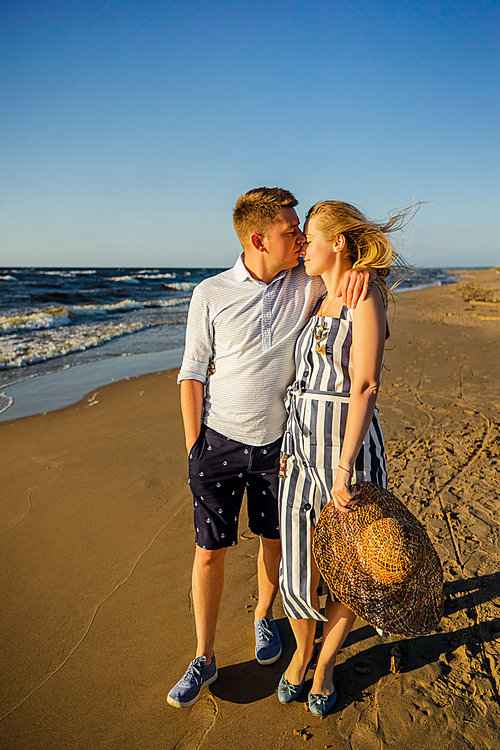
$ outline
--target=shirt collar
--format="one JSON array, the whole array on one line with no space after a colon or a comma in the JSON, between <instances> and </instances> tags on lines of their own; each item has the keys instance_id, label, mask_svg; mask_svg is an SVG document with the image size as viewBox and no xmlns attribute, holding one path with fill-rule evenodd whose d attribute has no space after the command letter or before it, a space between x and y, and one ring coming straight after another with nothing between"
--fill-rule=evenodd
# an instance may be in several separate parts
<instances>
[{"instance_id":1,"label":"shirt collar","mask_svg":"<svg viewBox=\"0 0 500 750\"><path fill-rule=\"evenodd\" d=\"M238 282L242 282L248 279L253 280L248 270L244 264L244 252L242 252L238 258L233 268L234 279Z\"/></svg>"},{"instance_id":2,"label":"shirt collar","mask_svg":"<svg viewBox=\"0 0 500 750\"><path fill-rule=\"evenodd\" d=\"M233 272L235 280L240 283L244 281L249 280L254 283L262 284L265 282L261 282L253 278L244 263L244 252L242 252L238 258L233 268ZM284 277L287 271L282 271L270 282L271 284L280 279Z\"/></svg>"}]
</instances>

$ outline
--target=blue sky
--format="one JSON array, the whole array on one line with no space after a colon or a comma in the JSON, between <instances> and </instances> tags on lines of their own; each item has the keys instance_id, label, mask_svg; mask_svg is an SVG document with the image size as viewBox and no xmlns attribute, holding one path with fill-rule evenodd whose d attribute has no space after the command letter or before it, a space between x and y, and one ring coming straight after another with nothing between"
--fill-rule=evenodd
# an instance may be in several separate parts
<instances>
[{"instance_id":1,"label":"blue sky","mask_svg":"<svg viewBox=\"0 0 500 750\"><path fill-rule=\"evenodd\" d=\"M179 2L4 0L0 12L0 266L189 266L228 267L240 251L230 217L237 195L259 185L287 187L298 197L300 216L318 199L337 198L353 202L373 218L383 218L388 211L420 199L426 201L404 238L403 253L416 266L483 266L499 264L499 150L500 66L497 42L500 19L499 2L331 1L188 1Z\"/></svg>"}]
</instances>

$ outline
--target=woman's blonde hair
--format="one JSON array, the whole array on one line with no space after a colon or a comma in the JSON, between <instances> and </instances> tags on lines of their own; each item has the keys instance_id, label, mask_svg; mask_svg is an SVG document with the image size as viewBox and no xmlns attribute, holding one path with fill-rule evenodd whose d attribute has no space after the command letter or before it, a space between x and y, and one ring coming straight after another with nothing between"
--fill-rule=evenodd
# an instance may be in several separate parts
<instances>
[{"instance_id":1,"label":"woman's blonde hair","mask_svg":"<svg viewBox=\"0 0 500 750\"><path fill-rule=\"evenodd\" d=\"M385 279L389 276L392 267L406 268L407 264L395 250L388 235L404 228L411 220L420 207L420 202L389 216L385 223L373 221L364 216L360 210L351 204L340 201L324 201L314 205L307 213L306 221L314 216L318 217L318 227L327 241L332 243L340 235L345 236L347 253L352 262L352 267L369 266L377 270L382 294L386 303L388 291Z\"/></svg>"}]
</instances>

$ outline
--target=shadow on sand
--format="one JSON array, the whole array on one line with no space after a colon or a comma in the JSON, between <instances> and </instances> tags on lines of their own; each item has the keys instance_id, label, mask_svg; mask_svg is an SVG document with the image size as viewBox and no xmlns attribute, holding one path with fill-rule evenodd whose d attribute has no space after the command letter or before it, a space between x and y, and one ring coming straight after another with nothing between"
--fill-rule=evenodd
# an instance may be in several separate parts
<instances>
[{"instance_id":1,"label":"shadow on sand","mask_svg":"<svg viewBox=\"0 0 500 750\"><path fill-rule=\"evenodd\" d=\"M427 665L436 664L441 656L454 650L462 645L466 645L473 655L477 656L481 649L481 643L500 637L500 618L481 624L481 629L476 625L454 631L446 632L441 628L433 634L411 638L400 638L395 635L386 640L378 637L374 628L367 624L352 630L343 646L343 651L365 640L376 638L377 642L346 659L335 668L339 685L349 685L347 692L339 689L339 700L333 712L340 710L353 701L361 700L365 691L389 673L390 651L397 645L403 655L402 674L411 672ZM218 681L210 688L214 695L226 701L241 704L248 704L265 698L276 692L279 680L291 657L294 647L294 639L287 618L277 621L283 645L283 655L277 663L264 667L252 660L220 668ZM446 599L445 614L450 615L462 609L470 611L477 605L497 598L500 592L500 572L494 574L448 582L445 586ZM312 682L309 677L298 703L305 703ZM321 624L318 624L317 638L321 638ZM441 669L450 669L444 664Z\"/></svg>"}]
</instances>

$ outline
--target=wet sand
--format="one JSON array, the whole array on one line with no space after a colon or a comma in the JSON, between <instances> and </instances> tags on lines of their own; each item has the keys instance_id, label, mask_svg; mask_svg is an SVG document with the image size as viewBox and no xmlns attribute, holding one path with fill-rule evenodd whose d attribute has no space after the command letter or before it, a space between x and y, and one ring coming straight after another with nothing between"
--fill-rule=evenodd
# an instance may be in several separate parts
<instances>
[{"instance_id":1,"label":"wet sand","mask_svg":"<svg viewBox=\"0 0 500 750\"><path fill-rule=\"evenodd\" d=\"M62 410L0 424L2 502L0 510L1 599L0 747L11 750L38 750L103 748L117 750L201 750L304 747L352 750L500 749L500 548L500 393L499 389L500 273L484 271L462 273L467 283L401 294L389 314L391 331L379 404L387 445L390 487L425 524L444 565L447 599L445 616L437 633L413 639L381 638L359 619L339 657L337 672L339 699L330 716L321 720L306 711L307 688L298 702L282 707L274 692L292 649L292 636L278 600L276 612L285 652L277 664L261 668L253 656L253 612L257 586L255 568L258 545L242 519L240 544L228 554L217 645L219 678L190 710L173 709L164 699L193 656L194 624L190 599L190 571L193 554L192 509L186 478L187 467L174 371L143 376L95 390L77 404ZM391 650L400 649L402 664L399 673L390 672Z\"/></svg>"}]
</instances>

